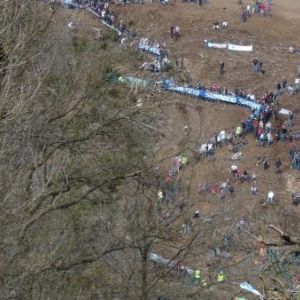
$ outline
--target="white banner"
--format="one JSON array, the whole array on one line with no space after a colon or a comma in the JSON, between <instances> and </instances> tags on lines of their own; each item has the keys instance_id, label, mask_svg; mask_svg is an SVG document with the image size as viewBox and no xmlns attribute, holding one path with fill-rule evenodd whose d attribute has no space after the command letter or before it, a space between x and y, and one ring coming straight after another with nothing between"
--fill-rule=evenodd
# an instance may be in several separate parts
<instances>
[{"instance_id":1,"label":"white banner","mask_svg":"<svg viewBox=\"0 0 300 300\"><path fill-rule=\"evenodd\" d=\"M243 46L231 44L228 44L228 50L237 51L253 51L253 45L249 46Z\"/></svg>"},{"instance_id":2,"label":"white banner","mask_svg":"<svg viewBox=\"0 0 300 300\"><path fill-rule=\"evenodd\" d=\"M208 42L207 45L208 48L214 48L221 49L225 49L227 48L227 44L223 44L215 43Z\"/></svg>"},{"instance_id":3,"label":"white banner","mask_svg":"<svg viewBox=\"0 0 300 300\"><path fill-rule=\"evenodd\" d=\"M284 108L281 108L279 111L280 114L289 115L291 113L292 115L292 111L289 110Z\"/></svg>"}]
</instances>

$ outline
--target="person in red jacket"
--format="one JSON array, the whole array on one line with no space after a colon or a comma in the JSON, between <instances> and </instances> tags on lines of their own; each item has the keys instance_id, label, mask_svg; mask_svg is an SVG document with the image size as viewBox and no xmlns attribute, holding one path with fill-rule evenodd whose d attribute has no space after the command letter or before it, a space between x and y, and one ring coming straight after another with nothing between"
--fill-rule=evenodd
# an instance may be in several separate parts
<instances>
[{"instance_id":1,"label":"person in red jacket","mask_svg":"<svg viewBox=\"0 0 300 300\"><path fill-rule=\"evenodd\" d=\"M255 129L257 129L259 125L259 123L258 119L255 118L253 121L253 125Z\"/></svg>"},{"instance_id":2,"label":"person in red jacket","mask_svg":"<svg viewBox=\"0 0 300 300\"><path fill-rule=\"evenodd\" d=\"M263 3L262 2L259 6L260 15L263 16L264 16L265 10L265 4Z\"/></svg>"}]
</instances>

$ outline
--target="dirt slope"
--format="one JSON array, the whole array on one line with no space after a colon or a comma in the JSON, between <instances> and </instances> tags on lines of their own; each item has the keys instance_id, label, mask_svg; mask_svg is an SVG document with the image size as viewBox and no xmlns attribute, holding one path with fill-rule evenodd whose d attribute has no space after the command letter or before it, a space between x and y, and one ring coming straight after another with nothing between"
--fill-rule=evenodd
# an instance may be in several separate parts
<instances>
[{"instance_id":1,"label":"dirt slope","mask_svg":"<svg viewBox=\"0 0 300 300\"><path fill-rule=\"evenodd\" d=\"M131 22L138 32L151 39L161 40L165 41L173 59L185 57L185 68L189 69L194 83L200 82L206 85L215 84L232 89L237 85L246 91L257 91L258 95L266 91L274 91L276 84L285 77L292 84L297 73L297 66L300 61L299 55L288 54L287 47L300 45L300 40L296 23L300 6L294 1L274 1L272 8L272 17L261 17L255 14L244 23L240 21L241 7L236 1L225 0L212 2L202 8L193 3L172 2L167 6L162 6L158 3L147 3L143 5L136 5L114 6L113 10L127 23ZM196 99L165 93L164 97L165 101L180 102L188 102L187 113L183 114L174 109L166 113L170 115L169 128L164 143L174 149L183 135L183 126L190 125L191 131L188 138L198 141L204 140L223 129L228 129L239 124L250 113L246 109L218 103L206 103ZM291 190L291 181L299 182L299 174L290 169L286 143L276 143L272 148L258 148L252 136L248 136L251 144L245 148L246 158L240 164L242 168L255 171L261 180L259 184L259 189L262 194L271 189L279 193ZM283 162L283 175L275 174L273 165L266 173L255 167L255 156L264 154L268 155L274 160L279 154ZM204 48L204 39L208 39L219 43L228 42L244 45L253 45L255 51L246 53ZM291 97L285 94L279 98L279 106L293 110L295 114L299 113L299 94ZM228 154L225 150L220 152L216 162L220 170L222 180L224 171L229 165ZM264 62L265 75L257 74L252 71L252 60L256 57ZM169 28L177 24L181 27L182 37L177 41L169 37ZM218 31L212 30L212 25L215 20L221 21L228 20L228 29ZM201 178L201 172L204 178L217 176L209 170L211 166L207 164L207 173L201 164L201 171L195 181L195 185ZM219 72L219 63L222 59L226 65L226 73L221 76ZM290 201L290 193L284 193L280 199L286 206ZM295 118L293 130L300 129L299 118ZM286 119L282 117L273 127L282 123ZM193 108L200 105L201 112Z\"/></svg>"},{"instance_id":2,"label":"dirt slope","mask_svg":"<svg viewBox=\"0 0 300 300\"><path fill-rule=\"evenodd\" d=\"M222 87L227 87L232 90L237 85L244 90L261 94L266 91L273 91L277 83L285 77L292 84L297 73L297 66L300 61L300 56L287 53L287 47L300 45L299 29L297 25L300 11L300 4L294 0L274 1L272 8L272 17L251 16L245 24L240 21L241 7L234 0L212 1L201 9L197 4L175 1L166 6L162 6L158 3L146 3L142 5L125 5L111 6L118 16L144 36L153 39L165 41L170 52L170 56L174 60L183 56L185 60L185 68L190 71L194 83L200 82L206 85L217 84ZM228 170L232 163L228 159L231 152L225 147L217 151L216 160L212 163L205 160L186 169L178 175L190 188L191 217L193 210L199 210L202 216L223 212L217 221L225 226L220 229L220 236L230 233L230 225L242 218L246 220L251 231L256 235L262 235L270 240L279 236L265 226L271 222L288 231L289 229L284 212L292 211L299 215L299 209L291 205L291 193L293 189L300 186L300 173L291 169L288 154L288 144L277 142L270 148L259 148L253 136L247 137L249 143L243 150L245 158L237 163L240 169L256 174L257 178L258 196L250 195L250 183L240 183L234 180ZM159 159L193 146L199 142L204 142L210 137L221 130L227 130L240 124L241 120L249 116L249 111L244 108L218 103L209 103L196 99L164 92L159 100L152 98L148 101L162 101L168 123L164 130L165 136L157 145ZM205 196L196 194L198 183L208 183L220 185L228 177L236 189L235 197L220 200L218 196ZM229 42L241 45L253 45L255 51L248 53L234 52L204 48L205 38L220 43ZM300 113L300 94L291 97L285 94L279 98L279 106L292 110L296 115ZM261 206L262 201L269 190L274 191L279 209L275 209ZM255 157L265 155L270 157L271 167L267 170L255 166ZM78 12L87 31L98 20L84 12ZM264 62L265 75L252 72L252 60L256 57ZM169 28L177 24L181 27L182 35L177 42L169 37ZM228 30L214 31L211 24L215 21L228 20ZM274 164L279 155L283 163L282 174L276 174ZM174 160L170 159L159 165L161 171L166 173ZM220 76L219 63L222 59L225 63L227 72ZM293 130L300 129L300 118L295 118ZM282 115L273 127L280 126L285 119ZM183 126L189 126L189 135L184 135ZM241 242L253 244L245 235ZM178 104L184 105L184 110L179 109ZM132 73L135 69L128 69L128 73ZM195 223L195 228L202 225ZM280 216L277 211L283 211Z\"/></svg>"}]
</instances>

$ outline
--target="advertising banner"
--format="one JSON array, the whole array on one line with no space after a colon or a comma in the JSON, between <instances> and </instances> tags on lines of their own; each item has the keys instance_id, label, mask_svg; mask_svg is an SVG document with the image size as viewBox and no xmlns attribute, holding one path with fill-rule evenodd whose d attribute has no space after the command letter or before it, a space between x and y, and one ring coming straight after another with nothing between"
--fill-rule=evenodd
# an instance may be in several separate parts
<instances>
[{"instance_id":1,"label":"advertising banner","mask_svg":"<svg viewBox=\"0 0 300 300\"><path fill-rule=\"evenodd\" d=\"M279 113L284 115L288 115L292 113L293 112L289 110L284 108L281 108L279 111Z\"/></svg>"},{"instance_id":2,"label":"advertising banner","mask_svg":"<svg viewBox=\"0 0 300 300\"><path fill-rule=\"evenodd\" d=\"M228 48L227 47L227 44L224 44L216 43L209 42L206 44L208 48L224 49Z\"/></svg>"},{"instance_id":3,"label":"advertising banner","mask_svg":"<svg viewBox=\"0 0 300 300\"><path fill-rule=\"evenodd\" d=\"M129 77L125 77L125 82L128 83L132 83L142 87L147 87L150 83L150 81L149 80L139 79L141 78Z\"/></svg>"},{"instance_id":4,"label":"advertising banner","mask_svg":"<svg viewBox=\"0 0 300 300\"><path fill-rule=\"evenodd\" d=\"M218 101L239 105L244 106L252 110L253 109L262 111L265 108L260 104L255 102L244 98L238 97L231 95L226 95L218 93L205 90L198 89L179 86L175 84L172 80L166 80L163 84L163 88L166 90L173 91L181 94L188 95L211 101Z\"/></svg>"},{"instance_id":5,"label":"advertising banner","mask_svg":"<svg viewBox=\"0 0 300 300\"><path fill-rule=\"evenodd\" d=\"M159 56L161 55L160 49L143 44L139 43L137 45L138 50L139 49L141 49L156 55Z\"/></svg>"},{"instance_id":6,"label":"advertising banner","mask_svg":"<svg viewBox=\"0 0 300 300\"><path fill-rule=\"evenodd\" d=\"M206 42L206 47L210 48L221 49L227 49L233 51L240 51L249 52L253 51L253 47L252 45L248 46L237 45L233 44L220 43Z\"/></svg>"},{"instance_id":7,"label":"advertising banner","mask_svg":"<svg viewBox=\"0 0 300 300\"><path fill-rule=\"evenodd\" d=\"M253 51L253 47L252 45L250 46L243 46L231 44L228 44L228 50L235 51L245 51L248 52L246 51L250 52Z\"/></svg>"}]
</instances>

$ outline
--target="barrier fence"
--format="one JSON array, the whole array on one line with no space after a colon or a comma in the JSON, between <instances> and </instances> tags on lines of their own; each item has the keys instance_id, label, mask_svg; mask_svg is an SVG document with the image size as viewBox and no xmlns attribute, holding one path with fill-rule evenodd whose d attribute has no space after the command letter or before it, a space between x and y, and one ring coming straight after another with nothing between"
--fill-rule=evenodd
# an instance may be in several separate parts
<instances>
[{"instance_id":1,"label":"barrier fence","mask_svg":"<svg viewBox=\"0 0 300 300\"><path fill-rule=\"evenodd\" d=\"M252 110L255 109L255 110L264 111L264 105L262 105L253 101L240 97L229 95L220 94L215 92L193 88L184 87L176 85L173 81L174 80L169 79L171 80L166 80L163 82L163 86L164 90L172 91L181 94L188 95L200 98L206 100L215 101L219 101L229 103L246 107Z\"/></svg>"},{"instance_id":2,"label":"barrier fence","mask_svg":"<svg viewBox=\"0 0 300 300\"><path fill-rule=\"evenodd\" d=\"M161 50L155 47L152 47L145 44L139 43L137 45L138 50L139 49L144 50L152 54L159 56L161 55Z\"/></svg>"},{"instance_id":3,"label":"barrier fence","mask_svg":"<svg viewBox=\"0 0 300 300\"><path fill-rule=\"evenodd\" d=\"M87 5L83 5L84 8L98 17L101 23L103 24L114 31L120 36L122 35L122 32L115 27L109 24L102 19L101 20L101 16L99 15L89 7Z\"/></svg>"}]
</instances>

